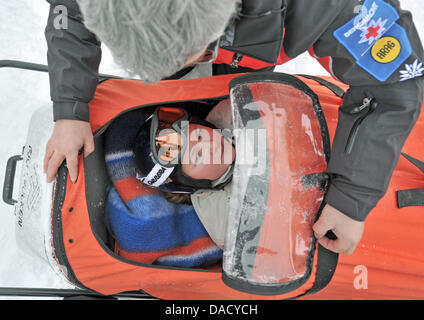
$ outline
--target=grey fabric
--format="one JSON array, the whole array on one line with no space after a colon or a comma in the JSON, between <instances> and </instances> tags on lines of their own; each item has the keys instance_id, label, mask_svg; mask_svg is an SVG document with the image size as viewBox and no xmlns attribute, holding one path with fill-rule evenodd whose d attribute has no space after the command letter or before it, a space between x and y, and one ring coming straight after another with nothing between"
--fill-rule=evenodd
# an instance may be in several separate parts
<instances>
[{"instance_id":1,"label":"grey fabric","mask_svg":"<svg viewBox=\"0 0 424 320\"><path fill-rule=\"evenodd\" d=\"M423 79L418 80L412 80L384 86L373 86L351 87L345 97L343 105L339 110L339 119L335 137L333 142L331 159L327 171L333 176L327 196L325 201L355 220L363 221L386 192L393 172L397 163L404 143L417 120L422 106ZM352 104L360 105L365 96L374 96L378 104L375 111L367 116L359 127L357 135L350 154L346 152L346 147L353 125L361 114L355 115L348 114L343 110Z\"/></svg>"},{"instance_id":2,"label":"grey fabric","mask_svg":"<svg viewBox=\"0 0 424 320\"><path fill-rule=\"evenodd\" d=\"M98 81L98 70L101 59L101 52L100 43L94 34L88 31L84 26L79 8L75 0L47 0L51 5L45 35L48 47L47 59L48 58L51 98L53 102L54 116L54 120L65 119L89 121L88 104L94 96ZM68 24L66 29L55 28L55 18L58 15L54 12L54 8L60 5L66 6L68 13Z\"/></svg>"},{"instance_id":3,"label":"grey fabric","mask_svg":"<svg viewBox=\"0 0 424 320\"><path fill-rule=\"evenodd\" d=\"M228 221L229 212L230 208L229 205L231 193L231 183L222 190L217 191L201 190L191 195L192 204L199 218L209 235L216 245L222 249L224 248L225 238Z\"/></svg>"},{"instance_id":4,"label":"grey fabric","mask_svg":"<svg viewBox=\"0 0 424 320\"><path fill-rule=\"evenodd\" d=\"M358 1L342 0L287 0L288 9L285 20L284 49L288 57L294 58L308 50L312 45L318 41L327 30L330 31L329 27L348 3L353 3L357 5ZM345 23L348 21L346 18Z\"/></svg>"}]
</instances>

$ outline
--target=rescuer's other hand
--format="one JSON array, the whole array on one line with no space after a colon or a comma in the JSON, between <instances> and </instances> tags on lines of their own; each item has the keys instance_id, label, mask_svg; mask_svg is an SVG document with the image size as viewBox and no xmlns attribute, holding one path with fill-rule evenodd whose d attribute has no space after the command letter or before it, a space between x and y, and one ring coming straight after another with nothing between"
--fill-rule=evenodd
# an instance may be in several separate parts
<instances>
[{"instance_id":1,"label":"rescuer's other hand","mask_svg":"<svg viewBox=\"0 0 424 320\"><path fill-rule=\"evenodd\" d=\"M329 250L337 253L352 254L355 250L362 237L364 229L364 222L354 220L333 207L327 204L324 208L320 217L313 227L313 230L318 241L321 245ZM332 240L325 236L330 229L337 236L337 240Z\"/></svg>"}]
</instances>

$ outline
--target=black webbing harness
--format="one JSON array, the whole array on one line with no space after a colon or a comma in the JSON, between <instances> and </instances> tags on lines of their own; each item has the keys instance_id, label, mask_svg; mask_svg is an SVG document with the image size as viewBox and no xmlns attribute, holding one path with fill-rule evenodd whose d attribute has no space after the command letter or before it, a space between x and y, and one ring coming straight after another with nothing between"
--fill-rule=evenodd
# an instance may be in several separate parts
<instances>
[{"instance_id":1,"label":"black webbing harness","mask_svg":"<svg viewBox=\"0 0 424 320\"><path fill-rule=\"evenodd\" d=\"M424 206L424 188L420 189L416 189L404 190L397 191L398 208L408 207L413 206ZM424 162L418 160L404 153L401 154L414 165L422 172L424 173Z\"/></svg>"},{"instance_id":2,"label":"black webbing harness","mask_svg":"<svg viewBox=\"0 0 424 320\"><path fill-rule=\"evenodd\" d=\"M317 293L326 287L330 282L333 277L337 267L338 262L339 254L331 251L325 248L318 243L318 250L317 265L316 276L315 281L313 285L308 291L301 295L296 298ZM308 79L313 80L326 87L331 91L338 97L343 98L345 94L344 90L333 83L330 82L319 77L301 74L301 76ZM325 235L332 240L338 239L331 230ZM320 214L325 204L324 201L319 211Z\"/></svg>"}]
</instances>

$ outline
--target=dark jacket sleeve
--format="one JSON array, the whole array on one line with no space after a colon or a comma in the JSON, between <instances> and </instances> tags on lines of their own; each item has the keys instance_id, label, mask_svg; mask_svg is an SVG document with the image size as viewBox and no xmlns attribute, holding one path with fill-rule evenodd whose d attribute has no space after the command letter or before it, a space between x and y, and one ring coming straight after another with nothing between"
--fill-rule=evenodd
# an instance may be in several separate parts
<instances>
[{"instance_id":1,"label":"dark jacket sleeve","mask_svg":"<svg viewBox=\"0 0 424 320\"><path fill-rule=\"evenodd\" d=\"M339 119L333 143L331 157L328 167L328 171L332 178L326 198L326 202L357 221L363 221L378 202L385 194L397 163L403 146L418 118L423 100L423 80L416 79L389 85L373 86L360 86L350 87L339 110ZM353 109L362 105L364 97L375 98L374 111L368 107L359 113L351 114Z\"/></svg>"},{"instance_id":2,"label":"dark jacket sleeve","mask_svg":"<svg viewBox=\"0 0 424 320\"><path fill-rule=\"evenodd\" d=\"M47 0L50 4L50 11L45 32L48 48L47 58L48 58L51 98L53 102L53 106L54 120L67 119L76 120L89 121L89 113L88 104L94 96L98 81L98 70L101 58L101 50L100 43L94 34L87 30L83 23L81 14L78 5L75 0Z\"/></svg>"},{"instance_id":3,"label":"dark jacket sleeve","mask_svg":"<svg viewBox=\"0 0 424 320\"><path fill-rule=\"evenodd\" d=\"M336 78L351 86L344 98L344 104L340 107L338 124L332 147L332 152L328 170L332 178L328 193L326 197L326 202L357 221L363 221L387 191L390 180L399 158L403 146L418 118L423 100L423 76L419 70L406 81L402 76L406 69L422 65L424 61L423 49L410 13L400 9L399 1L387 0L398 11L400 18L395 22L406 31L413 52L386 81L380 81L360 66L351 54L334 36L334 31L341 27L356 15L355 10L356 1L351 1L313 45L316 57L330 57L330 70ZM371 105L364 104L364 98L374 99L375 103Z\"/></svg>"}]
</instances>

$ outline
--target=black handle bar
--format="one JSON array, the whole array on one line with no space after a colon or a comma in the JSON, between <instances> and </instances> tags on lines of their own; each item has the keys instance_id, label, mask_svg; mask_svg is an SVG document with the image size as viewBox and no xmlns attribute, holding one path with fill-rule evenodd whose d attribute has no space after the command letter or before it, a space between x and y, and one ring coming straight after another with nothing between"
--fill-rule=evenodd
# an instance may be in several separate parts
<instances>
[{"instance_id":1,"label":"black handle bar","mask_svg":"<svg viewBox=\"0 0 424 320\"><path fill-rule=\"evenodd\" d=\"M15 60L0 60L0 68L12 68L28 70L42 72L48 72L48 66L46 65L40 64L21 61ZM112 75L104 74L99 74L100 79L101 78L108 79L122 79L122 77L120 77Z\"/></svg>"}]
</instances>

